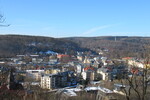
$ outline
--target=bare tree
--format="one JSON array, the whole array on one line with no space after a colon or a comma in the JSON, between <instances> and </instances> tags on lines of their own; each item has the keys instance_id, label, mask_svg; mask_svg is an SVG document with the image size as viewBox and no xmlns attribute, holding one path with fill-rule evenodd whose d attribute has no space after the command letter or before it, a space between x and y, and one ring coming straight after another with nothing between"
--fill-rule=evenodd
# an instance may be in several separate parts
<instances>
[{"instance_id":1,"label":"bare tree","mask_svg":"<svg viewBox=\"0 0 150 100\"><path fill-rule=\"evenodd\" d=\"M3 15L1 13L0 16L0 27L7 27L11 25L9 24L1 24L4 23L5 19Z\"/></svg>"},{"instance_id":2,"label":"bare tree","mask_svg":"<svg viewBox=\"0 0 150 100\"><path fill-rule=\"evenodd\" d=\"M145 54L145 58L143 64L144 68L138 68L135 66L133 66L133 70L131 71L130 75L128 74L126 78L127 79L120 79L120 81L122 85L126 85L127 86L128 84L128 88L124 88L123 90L125 94L126 98L126 100L132 100L133 98L135 99L136 97L136 100L147 100L148 98L148 87L149 87L148 85L150 81L150 62L149 64L150 58L149 53L144 52L148 55L146 55Z\"/></svg>"}]
</instances>

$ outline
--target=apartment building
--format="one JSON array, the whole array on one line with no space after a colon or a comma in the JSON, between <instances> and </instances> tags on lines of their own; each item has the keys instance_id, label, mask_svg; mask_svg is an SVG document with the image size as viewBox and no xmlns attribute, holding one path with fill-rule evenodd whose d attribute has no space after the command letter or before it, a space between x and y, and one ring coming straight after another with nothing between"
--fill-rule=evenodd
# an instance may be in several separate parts
<instances>
[{"instance_id":1,"label":"apartment building","mask_svg":"<svg viewBox=\"0 0 150 100\"><path fill-rule=\"evenodd\" d=\"M41 77L41 88L46 89L50 89L51 90L57 88L69 86L74 85L76 85L76 78L72 75L74 74L69 71L65 72L63 72L55 74L43 74Z\"/></svg>"},{"instance_id":2,"label":"apartment building","mask_svg":"<svg viewBox=\"0 0 150 100\"><path fill-rule=\"evenodd\" d=\"M44 71L45 70L26 70L26 72L27 76L32 78L36 80L40 80L41 76L42 73L43 75Z\"/></svg>"},{"instance_id":3,"label":"apartment building","mask_svg":"<svg viewBox=\"0 0 150 100\"><path fill-rule=\"evenodd\" d=\"M46 89L51 89L49 90L56 88L56 79L59 80L55 77L57 77L57 74L44 74L46 75L42 75L41 78L41 88Z\"/></svg>"}]
</instances>

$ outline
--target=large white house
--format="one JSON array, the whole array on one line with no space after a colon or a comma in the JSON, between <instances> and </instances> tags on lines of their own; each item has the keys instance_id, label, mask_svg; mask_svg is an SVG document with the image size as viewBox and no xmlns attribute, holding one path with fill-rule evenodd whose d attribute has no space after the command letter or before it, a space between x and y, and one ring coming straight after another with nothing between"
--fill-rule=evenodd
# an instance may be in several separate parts
<instances>
[{"instance_id":1,"label":"large white house","mask_svg":"<svg viewBox=\"0 0 150 100\"><path fill-rule=\"evenodd\" d=\"M44 72L44 70L26 70L27 76L33 78L33 79L38 80L41 78L41 74L45 73Z\"/></svg>"}]
</instances>

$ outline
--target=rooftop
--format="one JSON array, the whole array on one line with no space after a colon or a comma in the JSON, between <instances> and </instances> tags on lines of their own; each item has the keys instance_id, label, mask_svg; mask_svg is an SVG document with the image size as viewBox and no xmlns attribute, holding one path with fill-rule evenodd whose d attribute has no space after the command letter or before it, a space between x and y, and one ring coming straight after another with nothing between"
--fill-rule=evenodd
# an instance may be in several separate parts
<instances>
[{"instance_id":1,"label":"rooftop","mask_svg":"<svg viewBox=\"0 0 150 100\"><path fill-rule=\"evenodd\" d=\"M112 93L114 92L106 88L102 87L88 87L84 89L86 90L84 91L86 91L99 90L105 93Z\"/></svg>"}]
</instances>

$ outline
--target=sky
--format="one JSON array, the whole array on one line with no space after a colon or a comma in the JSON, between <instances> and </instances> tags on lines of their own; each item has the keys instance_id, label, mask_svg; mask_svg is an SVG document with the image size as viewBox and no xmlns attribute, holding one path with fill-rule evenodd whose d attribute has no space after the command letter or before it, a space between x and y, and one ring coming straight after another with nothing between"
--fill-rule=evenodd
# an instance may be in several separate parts
<instances>
[{"instance_id":1,"label":"sky","mask_svg":"<svg viewBox=\"0 0 150 100\"><path fill-rule=\"evenodd\" d=\"M0 27L0 35L9 34L32 35L36 36L61 37L74 37L74 36L78 37L82 36L86 37L103 36L150 36L150 0L0 0L0 12L5 18L5 22L0 24L6 24L4 25L10 24L10 27Z\"/></svg>"}]
</instances>

